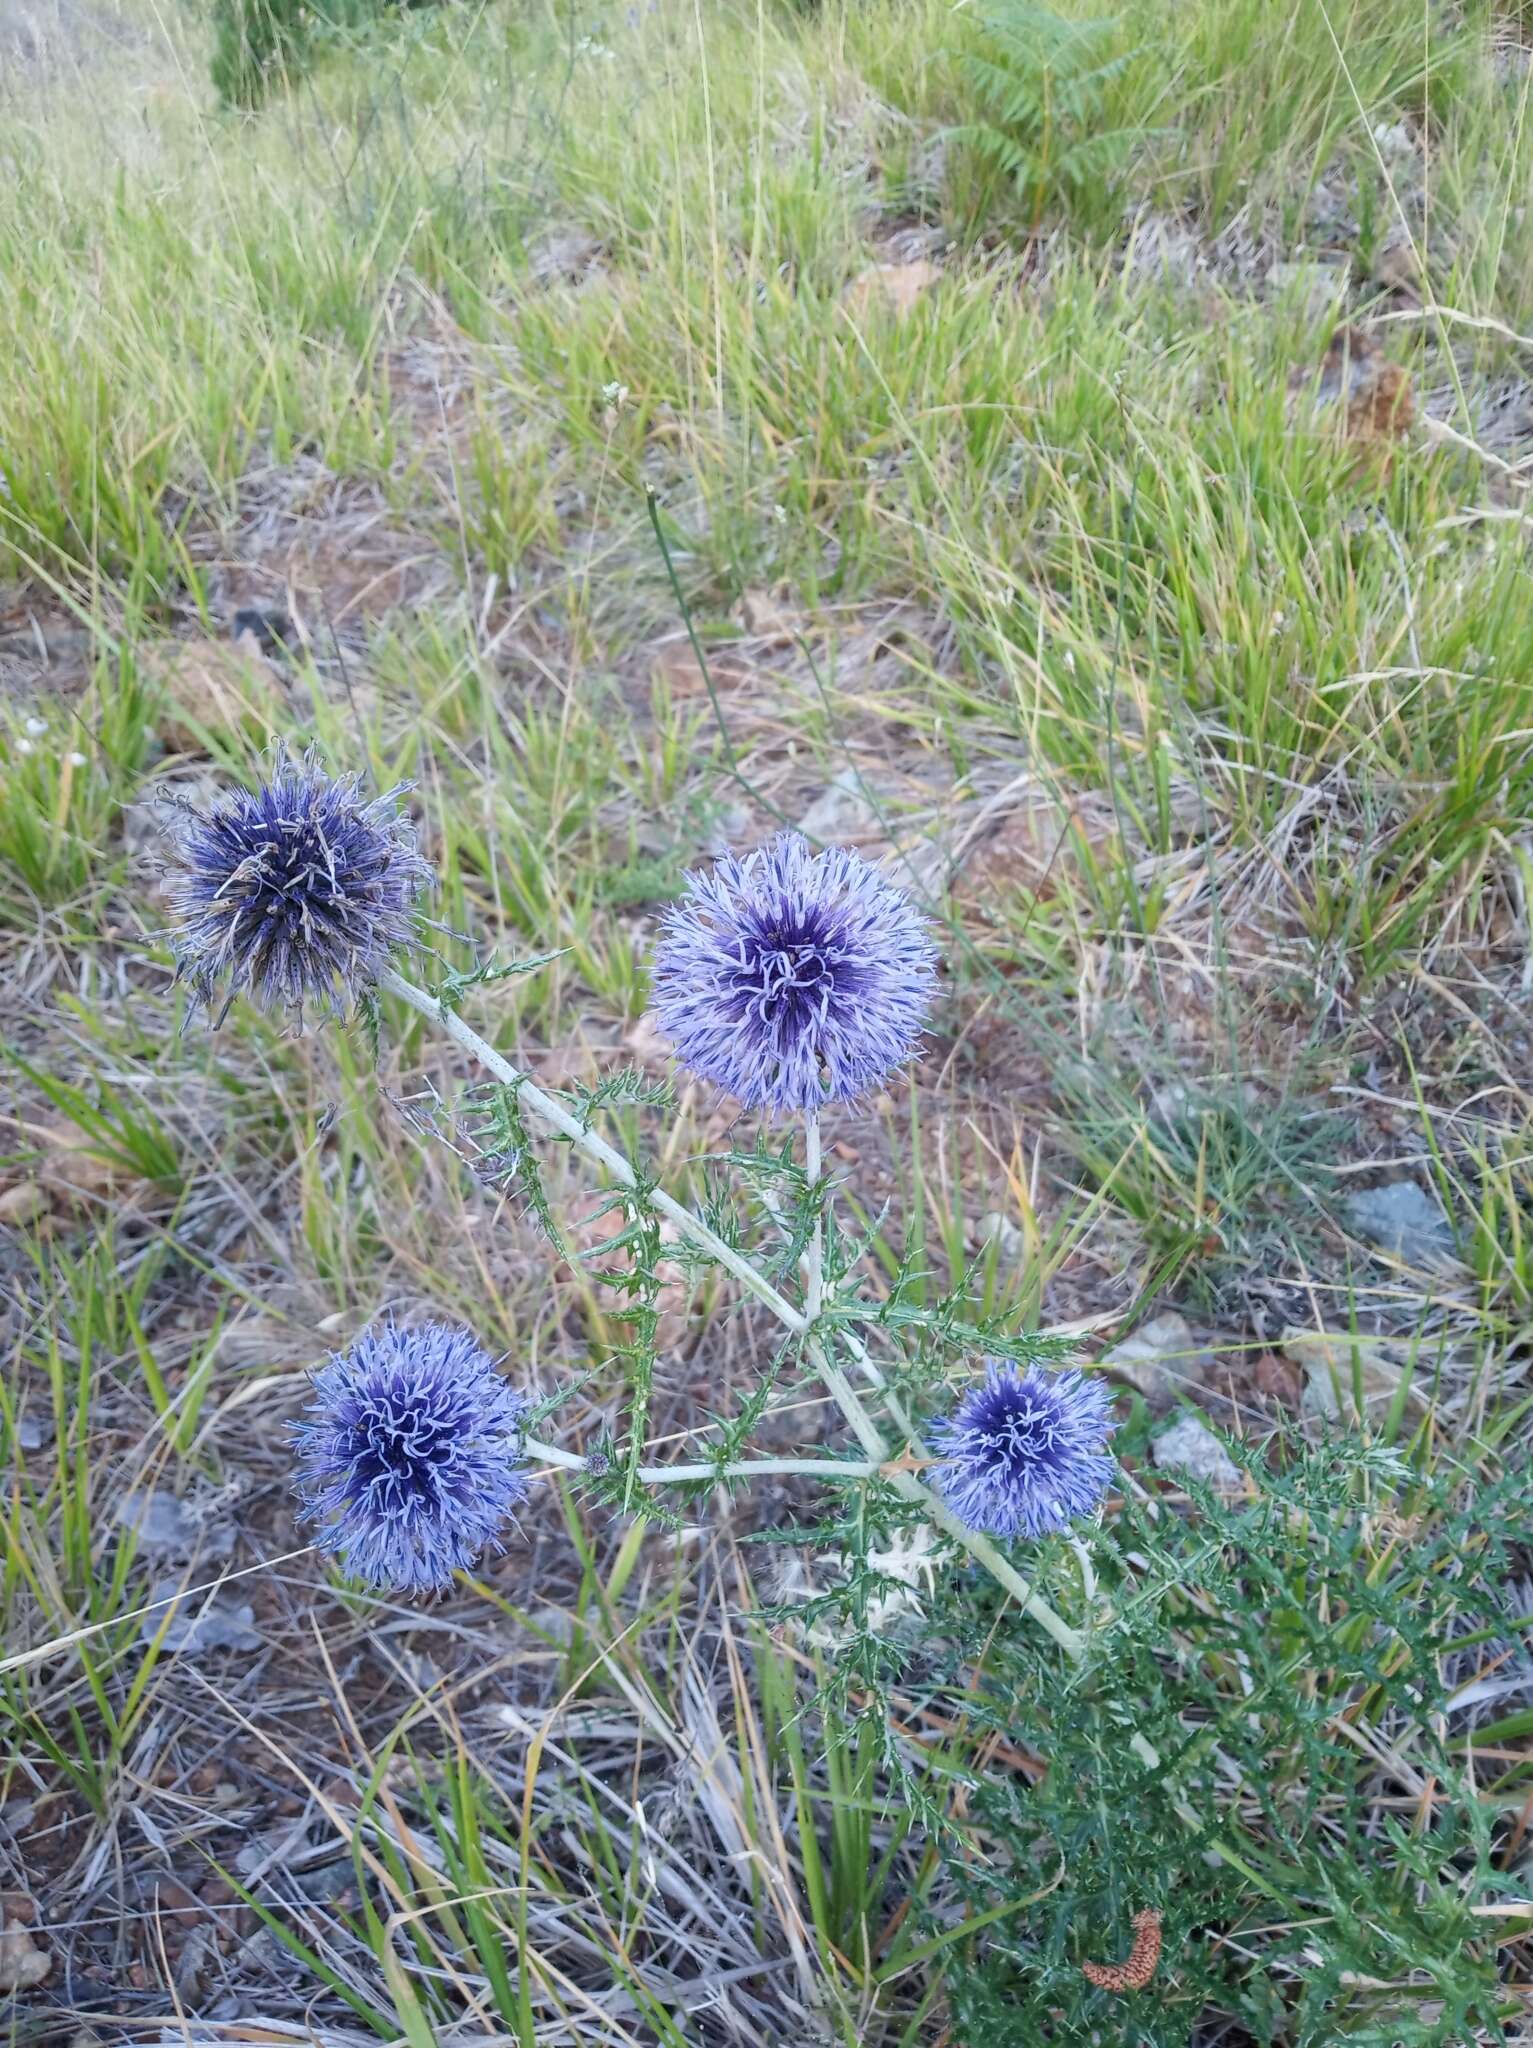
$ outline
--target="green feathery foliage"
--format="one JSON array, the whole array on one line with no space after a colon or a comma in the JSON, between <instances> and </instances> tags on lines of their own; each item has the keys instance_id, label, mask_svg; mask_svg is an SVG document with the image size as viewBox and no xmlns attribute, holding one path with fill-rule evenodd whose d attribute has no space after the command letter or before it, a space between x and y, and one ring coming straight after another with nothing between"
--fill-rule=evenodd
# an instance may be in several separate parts
<instances>
[{"instance_id":1,"label":"green feathery foliage","mask_svg":"<svg viewBox=\"0 0 1533 2048\"><path fill-rule=\"evenodd\" d=\"M1073 20L1034 0L996 0L974 17L974 41L955 54L959 73L973 105L972 115L948 129L948 139L971 170L967 210L977 227L1001 194L1020 207L1028 227L1036 228L1047 213L1057 209L1107 225L1117 216L1123 172L1136 146L1149 132L1136 124L1110 125L1112 91L1140 53L1121 47L1122 19Z\"/></svg>"},{"instance_id":2,"label":"green feathery foliage","mask_svg":"<svg viewBox=\"0 0 1533 2048\"><path fill-rule=\"evenodd\" d=\"M1422 1480L1388 1454L1353 1440L1312 1447L1278 1440L1241 1497L1219 1500L1193 1484L1190 1508L1130 1499L1092 1542L1103 1621L1081 1666L1072 1666L1038 1631L1008 1620L984 1574L952 1578L924 1646L928 1698L958 1697L970 1723L1041 1766L995 1772L971 1787L966 1828L941 1837L948 1882L969 1913L1016 1905L962 1949L950 1982L958 2037L1005 2047L1093 2039L1175 2048L1218 2015L1259 2043L1404 2042L1419 2048L1500 2038L1508 2004L1498 1985L1495 1901L1517 1888L1498 1855L1497 1799L1467 1753L1463 1685L1519 1628L1511 1592L1525 1478L1478 1486L1458 1474ZM1081 1962L1116 1962L1129 1951L1134 1914L1158 1914L1163 1943L1152 1986L1134 1997L1096 1987ZM1136 1730L1162 1759L1150 1770L1129 1744ZM1051 1572L1071 1570L1062 1544Z\"/></svg>"}]
</instances>

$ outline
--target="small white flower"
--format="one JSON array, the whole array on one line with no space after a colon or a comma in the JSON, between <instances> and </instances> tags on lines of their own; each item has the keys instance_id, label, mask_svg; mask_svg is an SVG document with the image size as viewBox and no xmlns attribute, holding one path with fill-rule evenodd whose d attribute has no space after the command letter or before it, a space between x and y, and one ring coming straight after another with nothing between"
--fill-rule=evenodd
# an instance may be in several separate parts
<instances>
[{"instance_id":1,"label":"small white flower","mask_svg":"<svg viewBox=\"0 0 1533 2048\"><path fill-rule=\"evenodd\" d=\"M75 768L87 766L87 758L82 752L72 751L67 757L70 764Z\"/></svg>"},{"instance_id":2,"label":"small white flower","mask_svg":"<svg viewBox=\"0 0 1533 2048\"><path fill-rule=\"evenodd\" d=\"M609 410L619 411L629 402L630 392L626 385L614 380L603 386L602 391L603 403Z\"/></svg>"},{"instance_id":3,"label":"small white flower","mask_svg":"<svg viewBox=\"0 0 1533 2048\"><path fill-rule=\"evenodd\" d=\"M27 734L35 738L44 734L47 729L45 721L35 717L28 717L25 722L25 730Z\"/></svg>"},{"instance_id":4,"label":"small white flower","mask_svg":"<svg viewBox=\"0 0 1533 2048\"><path fill-rule=\"evenodd\" d=\"M773 507L772 515L775 522L780 525L786 525L788 521L788 514L786 508L780 504Z\"/></svg>"},{"instance_id":5,"label":"small white flower","mask_svg":"<svg viewBox=\"0 0 1533 2048\"><path fill-rule=\"evenodd\" d=\"M35 747L32 741L22 737L16 743L15 750L17 754L25 756L35 753Z\"/></svg>"}]
</instances>

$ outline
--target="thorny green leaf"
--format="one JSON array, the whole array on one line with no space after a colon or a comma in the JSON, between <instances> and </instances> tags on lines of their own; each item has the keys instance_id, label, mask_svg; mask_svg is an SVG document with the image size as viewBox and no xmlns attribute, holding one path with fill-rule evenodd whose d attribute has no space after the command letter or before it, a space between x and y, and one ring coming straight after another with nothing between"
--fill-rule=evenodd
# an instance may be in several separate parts
<instances>
[{"instance_id":1,"label":"thorny green leaf","mask_svg":"<svg viewBox=\"0 0 1533 2048\"><path fill-rule=\"evenodd\" d=\"M570 948L561 948L509 963L483 963L467 971L449 970L438 983L431 985L429 991L443 1011L455 1011L465 993L474 988L535 973L568 953Z\"/></svg>"}]
</instances>

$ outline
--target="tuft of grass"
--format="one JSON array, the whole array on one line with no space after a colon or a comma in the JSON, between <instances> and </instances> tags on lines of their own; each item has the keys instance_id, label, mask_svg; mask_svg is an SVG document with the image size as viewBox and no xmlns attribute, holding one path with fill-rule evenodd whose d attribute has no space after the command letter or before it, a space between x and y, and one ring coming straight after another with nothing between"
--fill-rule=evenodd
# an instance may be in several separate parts
<instances>
[{"instance_id":1,"label":"tuft of grass","mask_svg":"<svg viewBox=\"0 0 1533 2048\"><path fill-rule=\"evenodd\" d=\"M82 702L67 709L9 710L0 723L0 922L25 928L41 913L56 913L67 927L73 906L85 905L120 866L119 836L123 803L134 793L152 742L150 694L140 682L131 657L102 658Z\"/></svg>"},{"instance_id":2,"label":"tuft of grass","mask_svg":"<svg viewBox=\"0 0 1533 2048\"><path fill-rule=\"evenodd\" d=\"M222 103L234 109L258 110L274 92L292 87L308 72L325 43L353 41L388 13L390 0L215 0L212 16L211 82ZM404 6L429 4L429 0L401 0Z\"/></svg>"},{"instance_id":3,"label":"tuft of grass","mask_svg":"<svg viewBox=\"0 0 1533 2048\"><path fill-rule=\"evenodd\" d=\"M1205 1308L1228 1303L1232 1289L1254 1274L1300 1270L1313 1262L1314 1239L1332 1204L1335 1164L1348 1136L1344 1121L1293 1096L1267 1100L1251 1081L1214 1076L1194 1081L1168 1077L1146 1095L1132 1087L1106 1047L1061 1076L1067 1146L1088 1174L1141 1229L1146 1263L1139 1290L1148 1298L1165 1289L1184 1289Z\"/></svg>"},{"instance_id":4,"label":"tuft of grass","mask_svg":"<svg viewBox=\"0 0 1533 2048\"><path fill-rule=\"evenodd\" d=\"M217 0L213 17L212 82L222 101L234 107L258 107L273 90L290 82L308 66L312 41L314 10L305 0Z\"/></svg>"}]
</instances>

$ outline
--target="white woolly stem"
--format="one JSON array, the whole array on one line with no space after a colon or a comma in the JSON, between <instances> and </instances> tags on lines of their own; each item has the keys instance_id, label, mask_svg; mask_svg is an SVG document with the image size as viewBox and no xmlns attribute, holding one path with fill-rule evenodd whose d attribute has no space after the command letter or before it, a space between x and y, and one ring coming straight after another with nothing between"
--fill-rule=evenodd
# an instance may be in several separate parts
<instances>
[{"instance_id":1,"label":"white woolly stem","mask_svg":"<svg viewBox=\"0 0 1533 2048\"><path fill-rule=\"evenodd\" d=\"M811 1199L816 1203L812 1232L803 1262L806 1277L805 1314L811 1325L819 1318L823 1301L823 1216L816 1192L822 1171L822 1156L820 1119L817 1111L808 1111L805 1118L805 1173Z\"/></svg>"},{"instance_id":2,"label":"white woolly stem","mask_svg":"<svg viewBox=\"0 0 1533 2048\"><path fill-rule=\"evenodd\" d=\"M821 1478L863 1478L875 1476L882 1468L873 1462L839 1460L832 1458L783 1457L738 1460L724 1463L684 1463L638 1467L634 1476L643 1483L653 1485L780 1475L809 1475ZM529 1459L573 1471L591 1473L587 1457L528 1437L522 1445Z\"/></svg>"},{"instance_id":3,"label":"white woolly stem","mask_svg":"<svg viewBox=\"0 0 1533 2048\"><path fill-rule=\"evenodd\" d=\"M1085 1655L1085 1640L1037 1593L989 1539L960 1522L937 1493L914 1478L908 1470L884 1466L882 1475L908 1498L919 1501L929 1518L966 1548L1076 1662ZM855 1332L843 1325L837 1330L837 1340L849 1352L865 1379L880 1393L883 1403L918 1461L927 1451L905 1406L888 1383L885 1375ZM818 1339L809 1343L810 1356L845 1415L869 1450L880 1440L855 1390L831 1365ZM813 1301L818 1315L823 1288L823 1260L819 1217L814 1236L802 1260L806 1281L806 1299ZM812 1181L819 1178L820 1142L818 1116L806 1116L806 1173ZM869 1437L858 1425L858 1417L872 1433Z\"/></svg>"},{"instance_id":4,"label":"white woolly stem","mask_svg":"<svg viewBox=\"0 0 1533 2048\"><path fill-rule=\"evenodd\" d=\"M1086 1643L1032 1588L988 1538L969 1528L910 1469L891 1463L889 1449L861 1400L817 1336L809 1334L810 1322L746 1259L684 1205L661 1189L651 1188L646 1199L686 1237L713 1256L793 1334L807 1337L807 1354L868 1457L892 1486L973 1555L1075 1662L1084 1658ZM519 1103L606 1170L624 1187L635 1188L639 1179L631 1163L601 1136L588 1128L468 1026L454 1010L389 968L378 984L424 1016L439 1022L450 1037L514 1094ZM912 1435L874 1362L855 1338L849 1338L862 1371L881 1391L899 1428Z\"/></svg>"},{"instance_id":5,"label":"white woolly stem","mask_svg":"<svg viewBox=\"0 0 1533 2048\"><path fill-rule=\"evenodd\" d=\"M632 1163L598 1134L591 1130L480 1037L451 1009L389 968L381 975L379 985L421 1013L441 1023L447 1033L515 1094L518 1101L630 1189L639 1185ZM803 1333L806 1319L739 1253L683 1205L659 1187L648 1192L649 1203L727 1269L792 1332Z\"/></svg>"},{"instance_id":6,"label":"white woolly stem","mask_svg":"<svg viewBox=\"0 0 1533 2048\"><path fill-rule=\"evenodd\" d=\"M876 1458L883 1452L882 1476L907 1498L919 1503L927 1516L965 1547L1076 1662L1085 1654L1085 1638L1062 1619L987 1538L963 1524L932 1489L923 1484L909 1467L889 1464L885 1445L855 1390L833 1362L821 1338L814 1337L807 1346L812 1361L865 1448ZM917 1460L926 1454L911 1418L862 1342L848 1329L837 1333L870 1384L880 1392L883 1402ZM806 1316L813 1326L824 1307L823 1211L817 1206L813 1232L804 1254ZM812 1191L822 1176L821 1127L818 1112L810 1111L805 1116L805 1174Z\"/></svg>"}]
</instances>

